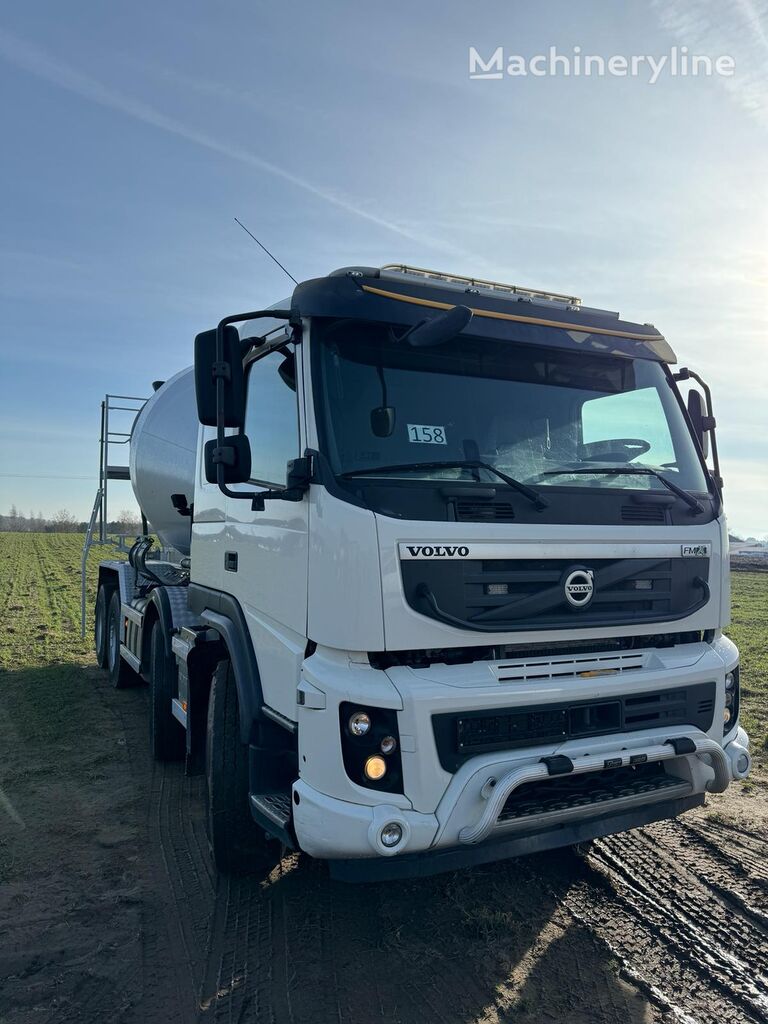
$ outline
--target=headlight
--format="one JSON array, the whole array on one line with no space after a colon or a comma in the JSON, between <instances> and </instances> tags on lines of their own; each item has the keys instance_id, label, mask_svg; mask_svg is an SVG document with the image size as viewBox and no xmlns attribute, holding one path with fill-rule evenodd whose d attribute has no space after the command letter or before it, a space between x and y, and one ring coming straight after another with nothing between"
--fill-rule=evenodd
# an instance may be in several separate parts
<instances>
[{"instance_id":1,"label":"headlight","mask_svg":"<svg viewBox=\"0 0 768 1024\"><path fill-rule=\"evenodd\" d=\"M368 789L394 793L403 793L403 783L398 726L398 717L396 709L373 707L351 702L342 702L339 708L339 718L341 750L345 772L351 781Z\"/></svg>"},{"instance_id":2,"label":"headlight","mask_svg":"<svg viewBox=\"0 0 768 1024\"><path fill-rule=\"evenodd\" d=\"M726 673L725 678L725 704L723 712L723 719L724 733L730 732L737 720L739 715L740 693L740 670L738 664L733 670Z\"/></svg>"},{"instance_id":3,"label":"headlight","mask_svg":"<svg viewBox=\"0 0 768 1024\"><path fill-rule=\"evenodd\" d=\"M356 737L363 737L369 732L371 725L371 720L369 715L363 711L357 711L350 716L348 723L349 730L352 735Z\"/></svg>"}]
</instances>

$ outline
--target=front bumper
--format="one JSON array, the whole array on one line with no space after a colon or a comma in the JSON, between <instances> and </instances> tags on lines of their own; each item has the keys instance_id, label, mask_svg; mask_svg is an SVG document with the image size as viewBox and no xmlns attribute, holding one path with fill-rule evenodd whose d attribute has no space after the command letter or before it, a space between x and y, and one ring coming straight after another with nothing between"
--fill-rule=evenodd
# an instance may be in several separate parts
<instances>
[{"instance_id":1,"label":"front bumper","mask_svg":"<svg viewBox=\"0 0 768 1024\"><path fill-rule=\"evenodd\" d=\"M387 803L366 806L326 796L300 780L294 786L294 828L301 848L313 856L340 862L378 858L412 861L413 855L437 854L435 871L448 870L454 866L552 848L630 828L675 815L703 802L705 792L723 792L732 780L746 777L750 766L747 735L740 727L725 747L696 729L676 730L672 737L660 730L649 730L646 734L612 736L563 744L554 758L546 751L524 750L515 757L477 757L457 771L434 815ZM578 800L520 816L504 815L509 798L518 788L532 782L547 783L589 774L608 779L608 787L598 791L597 800ZM634 789L610 788L611 775L636 765L664 765L654 784ZM384 846L380 831L392 822L400 826L402 838L395 848Z\"/></svg>"}]
</instances>

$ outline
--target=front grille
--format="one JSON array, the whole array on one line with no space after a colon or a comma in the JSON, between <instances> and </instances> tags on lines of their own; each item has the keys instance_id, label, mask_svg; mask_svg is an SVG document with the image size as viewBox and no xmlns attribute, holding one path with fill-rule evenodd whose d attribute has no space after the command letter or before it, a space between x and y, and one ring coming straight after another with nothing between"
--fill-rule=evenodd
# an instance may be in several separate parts
<instances>
[{"instance_id":1,"label":"front grille","mask_svg":"<svg viewBox=\"0 0 768 1024\"><path fill-rule=\"evenodd\" d=\"M519 681L571 677L589 673L596 674L618 674L643 668L646 660L646 655L642 652L629 652L620 654L583 655L563 656L545 661L540 659L535 661L517 661L495 665L493 671L499 682Z\"/></svg>"},{"instance_id":2,"label":"front grille","mask_svg":"<svg viewBox=\"0 0 768 1024\"><path fill-rule=\"evenodd\" d=\"M705 732L712 726L715 692L715 681L685 687L640 694L628 694L605 699L542 704L432 715L432 724L440 763L445 770L453 772L467 759L482 753L562 742L570 739L636 731L647 728L690 726Z\"/></svg>"},{"instance_id":3,"label":"front grille","mask_svg":"<svg viewBox=\"0 0 768 1024\"><path fill-rule=\"evenodd\" d=\"M672 620L689 615L705 604L708 597L709 558L668 558L586 559L581 563L563 559L484 560L480 559L405 559L400 562L407 603L422 614L466 628L490 632L517 629L571 628L633 624ZM592 571L594 591L591 601L582 607L573 606L566 597L565 581L576 568Z\"/></svg>"},{"instance_id":4,"label":"front grille","mask_svg":"<svg viewBox=\"0 0 768 1024\"><path fill-rule=\"evenodd\" d=\"M515 517L514 509L511 503L502 501L466 500L459 500L455 502L456 520L466 522L512 522Z\"/></svg>"},{"instance_id":5,"label":"front grille","mask_svg":"<svg viewBox=\"0 0 768 1024\"><path fill-rule=\"evenodd\" d=\"M550 813L596 807L614 800L658 795L661 799L671 796L671 791L691 786L685 780L666 773L660 764L647 764L610 770L567 776L524 784L511 793L498 819L498 824L523 823L532 817Z\"/></svg>"}]
</instances>

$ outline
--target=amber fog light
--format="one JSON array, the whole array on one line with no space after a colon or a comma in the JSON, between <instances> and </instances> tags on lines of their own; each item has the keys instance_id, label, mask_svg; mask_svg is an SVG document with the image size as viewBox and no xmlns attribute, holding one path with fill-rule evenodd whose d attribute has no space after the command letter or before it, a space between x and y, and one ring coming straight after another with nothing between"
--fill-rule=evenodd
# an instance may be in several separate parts
<instances>
[{"instance_id":1,"label":"amber fog light","mask_svg":"<svg viewBox=\"0 0 768 1024\"><path fill-rule=\"evenodd\" d=\"M387 768L383 757L375 754L367 759L364 766L364 773L369 780L378 781L383 778L386 773Z\"/></svg>"}]
</instances>

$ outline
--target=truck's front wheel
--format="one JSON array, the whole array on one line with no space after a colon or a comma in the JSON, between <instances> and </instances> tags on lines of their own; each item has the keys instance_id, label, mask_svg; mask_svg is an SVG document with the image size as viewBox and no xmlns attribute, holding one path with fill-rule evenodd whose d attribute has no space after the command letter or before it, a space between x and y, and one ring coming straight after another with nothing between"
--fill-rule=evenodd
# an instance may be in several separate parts
<instances>
[{"instance_id":1,"label":"truck's front wheel","mask_svg":"<svg viewBox=\"0 0 768 1024\"><path fill-rule=\"evenodd\" d=\"M150 640L150 739L153 756L159 761L172 761L181 759L185 752L185 730L172 714L172 702L176 694L176 668L173 660L167 656L162 624L158 618L153 625Z\"/></svg>"},{"instance_id":2,"label":"truck's front wheel","mask_svg":"<svg viewBox=\"0 0 768 1024\"><path fill-rule=\"evenodd\" d=\"M212 682L208 709L206 755L206 769L208 789L208 832L214 861L218 870L225 873L244 874L264 868L269 860L267 841L252 819L249 804L248 746L242 743L240 736L238 700L234 674L229 659L218 663Z\"/></svg>"}]
</instances>

